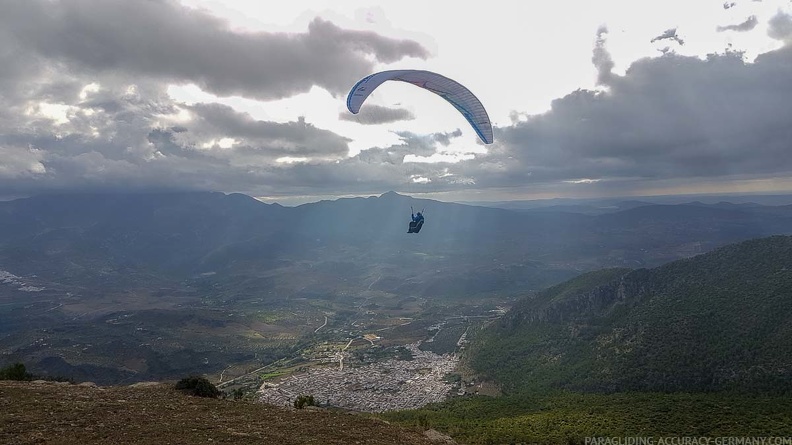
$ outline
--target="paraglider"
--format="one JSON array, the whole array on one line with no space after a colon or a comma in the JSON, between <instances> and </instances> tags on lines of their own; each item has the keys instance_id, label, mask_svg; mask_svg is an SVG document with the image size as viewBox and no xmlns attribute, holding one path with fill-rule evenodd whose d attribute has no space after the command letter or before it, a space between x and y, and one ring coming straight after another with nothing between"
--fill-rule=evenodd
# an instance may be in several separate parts
<instances>
[{"instance_id":1,"label":"paraglider","mask_svg":"<svg viewBox=\"0 0 792 445\"><path fill-rule=\"evenodd\" d=\"M375 73L363 78L354 85L347 96L347 108L352 114L357 114L366 100L373 91L386 81L400 81L409 83L439 95L456 108L466 119L484 144L493 144L493 130L487 111L477 97L463 85L454 80L433 72L421 70L390 70ZM412 214L407 233L419 233L425 221L423 211Z\"/></svg>"},{"instance_id":2,"label":"paraglider","mask_svg":"<svg viewBox=\"0 0 792 445\"><path fill-rule=\"evenodd\" d=\"M347 107L351 113L357 114L369 95L384 82L392 80L407 82L437 94L453 105L467 120L480 138L486 144L493 143L493 129L486 110L476 96L460 83L434 72L419 70L391 70L377 73L367 76L356 83L349 93L347 99Z\"/></svg>"},{"instance_id":3,"label":"paraglider","mask_svg":"<svg viewBox=\"0 0 792 445\"><path fill-rule=\"evenodd\" d=\"M425 219L423 215L423 211L420 211L416 214L411 206L411 221L409 225L408 233L419 233L424 223Z\"/></svg>"}]
</instances>

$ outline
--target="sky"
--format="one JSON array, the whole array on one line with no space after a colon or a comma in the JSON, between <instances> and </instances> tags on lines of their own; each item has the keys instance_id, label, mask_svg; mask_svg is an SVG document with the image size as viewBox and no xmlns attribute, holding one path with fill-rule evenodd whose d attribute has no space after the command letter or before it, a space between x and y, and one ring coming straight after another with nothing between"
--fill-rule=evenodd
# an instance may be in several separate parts
<instances>
[{"instance_id":1,"label":"sky","mask_svg":"<svg viewBox=\"0 0 792 445\"><path fill-rule=\"evenodd\" d=\"M297 0L276 3L251 0L0 0L0 199L53 192L187 190L238 192L286 205L337 197L377 195L392 190L416 196L465 201L716 193L790 192L792 183L792 0L766 0L641 2L608 0L450 2L405 0L394 2ZM387 69L422 69L436 72L463 83L484 105L494 126L494 144L483 145L461 114L439 96L403 82L386 82L370 96L357 116L345 110L347 92L361 77Z\"/></svg>"}]
</instances>

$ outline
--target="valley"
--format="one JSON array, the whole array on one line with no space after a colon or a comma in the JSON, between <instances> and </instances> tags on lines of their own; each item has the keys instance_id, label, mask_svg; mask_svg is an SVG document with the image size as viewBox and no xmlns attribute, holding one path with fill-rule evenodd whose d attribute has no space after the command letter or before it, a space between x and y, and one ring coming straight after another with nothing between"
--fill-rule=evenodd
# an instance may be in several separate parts
<instances>
[{"instance_id":1,"label":"valley","mask_svg":"<svg viewBox=\"0 0 792 445\"><path fill-rule=\"evenodd\" d=\"M393 193L285 208L237 195L191 193L185 194L34 198L0 205L0 364L22 362L37 376L117 386L146 381L174 381L190 375L203 375L230 396L290 407L300 396L312 396L319 407L371 413L409 425L430 426L477 444L493 439L531 441L541 437L576 440L599 431L619 435L653 419L677 418L703 404L719 403L718 396L696 395L688 405L678 403L685 390L698 393L746 390L763 400L748 402L739 394L727 397L727 405L745 403L764 413L769 402L787 391L789 339L789 236L765 236L792 233L792 210L789 206L680 204L631 204L589 214L543 209L506 210L418 200ZM416 200L430 211L420 237L405 237L402 210ZM569 415L568 436L556 436L551 430ZM649 394L644 409L628 414L640 394ZM785 405L770 432L784 433ZM467 419L471 411L492 416L472 425ZM754 417L722 414L739 426ZM714 432L707 418L694 425L704 433ZM670 420L652 431L674 431L675 420ZM350 232L353 220L369 222Z\"/></svg>"},{"instance_id":2,"label":"valley","mask_svg":"<svg viewBox=\"0 0 792 445\"><path fill-rule=\"evenodd\" d=\"M459 343L468 327L481 325L503 314L510 304L510 299L429 299L422 297L405 297L367 289L359 295L348 295L343 298L297 297L274 301L266 296L259 297L220 299L224 291L214 286L214 298L206 290L205 276L176 287L131 291L110 291L99 295L49 282L37 292L12 288L30 286L27 282L42 284L41 279L15 277L13 283L4 283L0 306L2 357L4 361L22 361L35 364L30 368L46 376L67 376L78 381L93 381L100 384L121 384L150 380L177 379L187 374L204 373L226 391L241 389L252 395L263 382L273 382L297 372L344 366L348 371L405 356L405 345L421 344L426 353L453 354L459 351Z\"/></svg>"}]
</instances>

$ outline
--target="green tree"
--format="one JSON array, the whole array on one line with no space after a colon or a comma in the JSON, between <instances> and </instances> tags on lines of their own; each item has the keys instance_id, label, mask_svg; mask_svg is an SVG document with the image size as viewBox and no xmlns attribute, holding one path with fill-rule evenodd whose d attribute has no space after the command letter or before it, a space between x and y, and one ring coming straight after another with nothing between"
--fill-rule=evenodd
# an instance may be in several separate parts
<instances>
[{"instance_id":1,"label":"green tree","mask_svg":"<svg viewBox=\"0 0 792 445\"><path fill-rule=\"evenodd\" d=\"M6 380L27 381L32 380L32 375L27 372L24 364L18 362L1 369L0 370L0 380Z\"/></svg>"}]
</instances>

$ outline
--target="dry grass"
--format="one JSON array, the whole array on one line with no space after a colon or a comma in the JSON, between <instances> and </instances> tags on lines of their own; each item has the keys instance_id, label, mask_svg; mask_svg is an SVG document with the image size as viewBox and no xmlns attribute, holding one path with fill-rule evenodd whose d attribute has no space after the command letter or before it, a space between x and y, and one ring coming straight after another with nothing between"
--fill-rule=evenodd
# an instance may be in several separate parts
<instances>
[{"instance_id":1,"label":"dry grass","mask_svg":"<svg viewBox=\"0 0 792 445\"><path fill-rule=\"evenodd\" d=\"M256 444L433 444L421 431L411 430L362 416L315 410L288 410L251 402L209 399L187 396L164 385L145 387L90 387L68 384L0 381L0 444L215 444L219 443Z\"/></svg>"}]
</instances>

